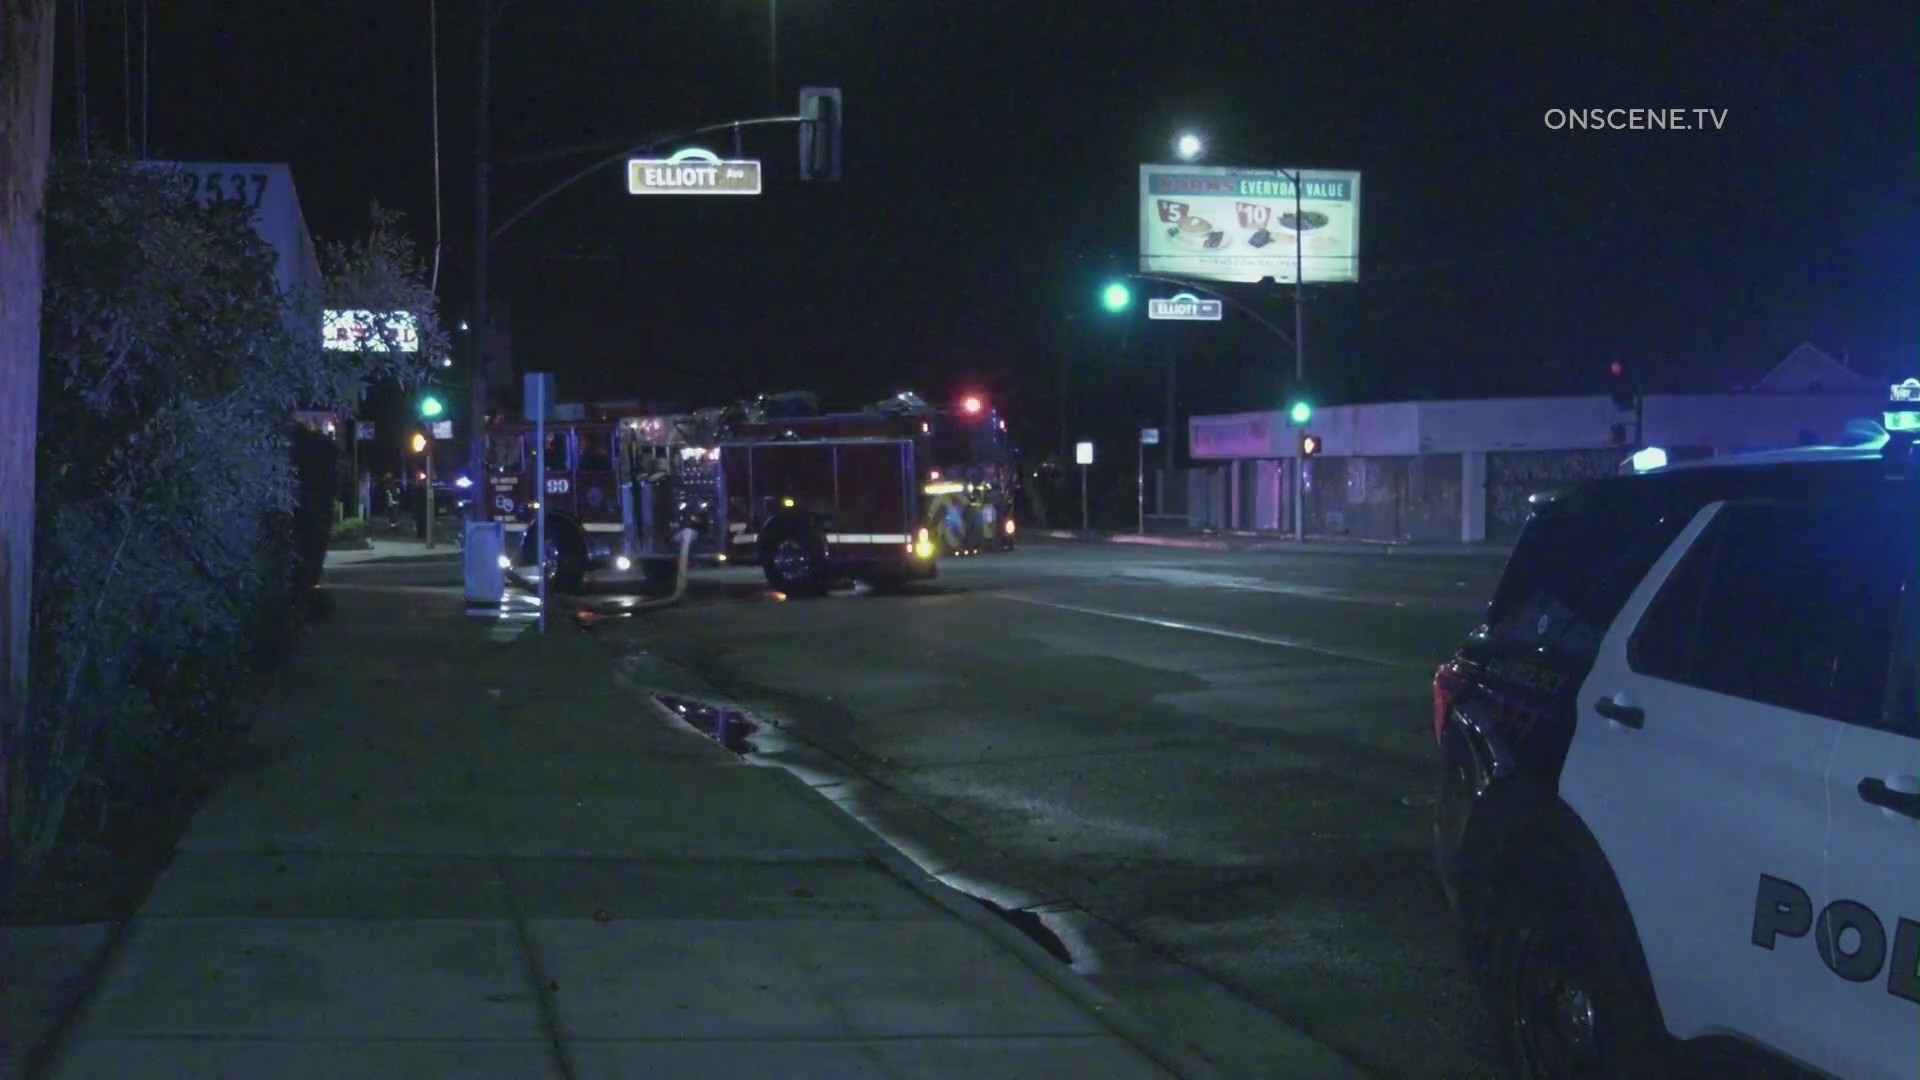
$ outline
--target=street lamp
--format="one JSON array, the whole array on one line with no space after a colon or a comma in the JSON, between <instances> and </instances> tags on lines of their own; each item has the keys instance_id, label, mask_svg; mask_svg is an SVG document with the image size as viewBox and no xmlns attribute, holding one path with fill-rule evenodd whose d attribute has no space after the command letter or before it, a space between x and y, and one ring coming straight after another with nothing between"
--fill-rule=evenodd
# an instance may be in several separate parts
<instances>
[{"instance_id":1,"label":"street lamp","mask_svg":"<svg viewBox=\"0 0 1920 1080\"><path fill-rule=\"evenodd\" d=\"M1175 145L1176 152L1181 160L1190 161L1198 159L1205 151L1205 142L1199 135L1192 133L1183 133L1177 139Z\"/></svg>"}]
</instances>

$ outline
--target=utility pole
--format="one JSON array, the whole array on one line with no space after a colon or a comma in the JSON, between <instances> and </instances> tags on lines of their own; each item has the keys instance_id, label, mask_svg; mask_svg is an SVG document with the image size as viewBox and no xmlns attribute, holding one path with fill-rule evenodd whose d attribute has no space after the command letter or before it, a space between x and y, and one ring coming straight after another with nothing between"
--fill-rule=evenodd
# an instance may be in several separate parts
<instances>
[{"instance_id":1,"label":"utility pole","mask_svg":"<svg viewBox=\"0 0 1920 1080\"><path fill-rule=\"evenodd\" d=\"M1177 393L1178 328L1170 324L1167 337L1165 426L1162 437L1163 465L1156 486L1156 510L1162 516L1167 515L1167 501L1175 465L1175 433L1177 422Z\"/></svg>"},{"instance_id":2,"label":"utility pole","mask_svg":"<svg viewBox=\"0 0 1920 1080\"><path fill-rule=\"evenodd\" d=\"M21 752L9 740L23 730L29 698L29 653L32 605L36 443L44 263L43 213L50 142L57 0L0 0L0 823L4 823L9 754Z\"/></svg>"},{"instance_id":3,"label":"utility pole","mask_svg":"<svg viewBox=\"0 0 1920 1080\"><path fill-rule=\"evenodd\" d=\"M488 402L486 362L489 319L487 298L490 232L489 211L490 105L490 45L494 6L491 0L482 4L478 62L477 145L475 172L475 251L470 352L471 356L469 426L471 435L468 473L480 493L473 501L473 521L487 521L490 514L491 483L486 470L484 445Z\"/></svg>"},{"instance_id":4,"label":"utility pole","mask_svg":"<svg viewBox=\"0 0 1920 1080\"><path fill-rule=\"evenodd\" d=\"M1297 168L1292 175L1295 207L1294 226L1296 254L1296 269L1294 287L1294 305L1295 323L1293 339L1295 357L1294 372L1295 385L1298 390L1304 390L1304 283L1302 191L1301 174ZM1293 530L1295 542L1304 542L1304 495L1305 457L1296 451L1293 484Z\"/></svg>"}]
</instances>

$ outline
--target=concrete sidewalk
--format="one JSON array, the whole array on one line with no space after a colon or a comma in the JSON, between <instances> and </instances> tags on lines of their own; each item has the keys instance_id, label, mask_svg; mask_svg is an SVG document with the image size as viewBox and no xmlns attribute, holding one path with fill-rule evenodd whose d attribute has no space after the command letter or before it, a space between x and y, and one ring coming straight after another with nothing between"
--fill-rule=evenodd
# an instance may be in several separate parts
<instances>
[{"instance_id":1,"label":"concrete sidewalk","mask_svg":"<svg viewBox=\"0 0 1920 1080\"><path fill-rule=\"evenodd\" d=\"M1126 1012L979 905L929 878L785 770L747 764L639 697L586 634L559 618L541 638L523 621L466 618L456 589L332 585L332 618L315 626L249 735L249 760L209 798L137 917L117 937L78 1015L54 1048L54 1077L512 1077L1137 1077L1208 1074L1204 1066L1139 1030Z\"/></svg>"},{"instance_id":2,"label":"concrete sidewalk","mask_svg":"<svg viewBox=\"0 0 1920 1080\"><path fill-rule=\"evenodd\" d=\"M1147 534L1104 532L1081 533L1063 530L1040 530L1027 535L1052 540L1125 544L1200 550L1280 553L1293 552L1375 555L1473 556L1505 559L1513 550L1509 545L1481 544L1442 545L1310 535L1302 541L1295 541L1288 535L1266 532L1224 532L1180 534Z\"/></svg>"}]
</instances>

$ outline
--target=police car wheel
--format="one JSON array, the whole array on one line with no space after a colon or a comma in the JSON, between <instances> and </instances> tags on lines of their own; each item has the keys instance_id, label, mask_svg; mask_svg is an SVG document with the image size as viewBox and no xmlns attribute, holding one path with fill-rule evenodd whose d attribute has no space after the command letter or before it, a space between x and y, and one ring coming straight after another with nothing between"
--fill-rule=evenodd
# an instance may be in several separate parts
<instances>
[{"instance_id":1,"label":"police car wheel","mask_svg":"<svg viewBox=\"0 0 1920 1080\"><path fill-rule=\"evenodd\" d=\"M1494 1014L1508 1075L1519 1080L1660 1080L1667 1075L1663 1063L1667 1040L1657 1010L1628 973L1624 949L1637 948L1637 942L1619 940L1610 919L1594 905L1571 858L1530 859L1502 885L1503 898L1496 902L1489 934L1488 974Z\"/></svg>"}]
</instances>

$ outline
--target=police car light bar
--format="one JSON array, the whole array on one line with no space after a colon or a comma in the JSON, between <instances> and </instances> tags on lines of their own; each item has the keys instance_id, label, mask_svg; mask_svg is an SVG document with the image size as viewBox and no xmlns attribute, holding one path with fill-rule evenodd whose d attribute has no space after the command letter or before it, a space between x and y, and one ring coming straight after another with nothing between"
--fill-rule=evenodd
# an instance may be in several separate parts
<instances>
[{"instance_id":1,"label":"police car light bar","mask_svg":"<svg viewBox=\"0 0 1920 1080\"><path fill-rule=\"evenodd\" d=\"M1638 451L1631 458L1631 466L1635 472L1644 472L1665 467L1668 463L1667 453L1663 449L1656 447L1649 447Z\"/></svg>"}]
</instances>

